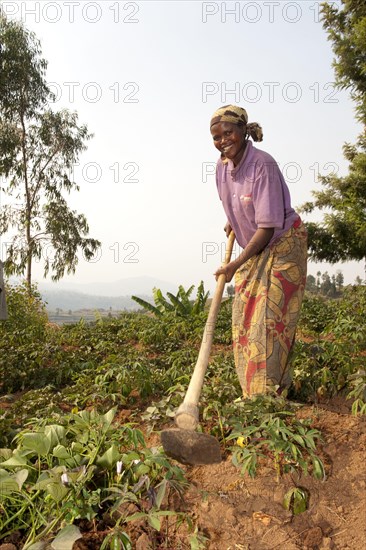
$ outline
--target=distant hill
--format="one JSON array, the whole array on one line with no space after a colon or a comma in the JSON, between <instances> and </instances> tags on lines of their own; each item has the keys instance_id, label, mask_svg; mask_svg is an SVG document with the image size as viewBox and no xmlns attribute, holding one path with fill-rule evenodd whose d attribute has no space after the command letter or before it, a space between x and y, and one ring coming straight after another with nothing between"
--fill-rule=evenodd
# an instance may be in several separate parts
<instances>
[{"instance_id":1,"label":"distant hill","mask_svg":"<svg viewBox=\"0 0 366 550\"><path fill-rule=\"evenodd\" d=\"M78 283L76 282L65 282L61 281L57 283L44 282L44 281L39 282L38 287L42 294L47 293L64 291L77 293L81 293L87 295L110 297L124 297L134 295L144 295L151 296L153 287L160 288L163 293L170 292L176 293L178 289L179 284L175 284L152 277L146 277L142 276L140 277L127 278L111 282Z\"/></svg>"},{"instance_id":2,"label":"distant hill","mask_svg":"<svg viewBox=\"0 0 366 550\"><path fill-rule=\"evenodd\" d=\"M91 310L95 309L130 310L139 309L139 305L131 299L131 295L136 295L148 301L152 302L152 289L156 287L161 289L163 293L170 292L176 294L179 285L175 285L165 281L151 277L136 277L123 279L109 283L98 282L92 283L81 283L65 282L61 281L57 283L43 282L38 283L38 287L43 299L47 304L47 311L55 311L58 309L65 311Z\"/></svg>"},{"instance_id":3,"label":"distant hill","mask_svg":"<svg viewBox=\"0 0 366 550\"><path fill-rule=\"evenodd\" d=\"M108 310L112 307L112 310L128 310L139 309L140 307L137 303L132 300L130 296L103 296L91 295L82 293L63 290L58 290L49 291L41 291L42 298L46 303L47 310L52 311L59 309L66 311L70 310L75 311L84 310L103 309ZM139 295L139 296L148 301L152 301L152 295Z\"/></svg>"},{"instance_id":4,"label":"distant hill","mask_svg":"<svg viewBox=\"0 0 366 550\"><path fill-rule=\"evenodd\" d=\"M153 303L152 291L154 287L159 288L163 294L170 292L174 294L178 292L179 283L176 284L152 277L144 276L139 277L127 278L118 280L113 282L102 282L86 283L68 282L60 281L56 283L45 281L35 281L49 312L54 312L59 309L67 312L72 311L100 309L109 310L134 310L139 309L139 305L131 299L132 294ZM9 279L11 284L19 284L20 280L14 277ZM198 287L199 280L195 286Z\"/></svg>"}]
</instances>

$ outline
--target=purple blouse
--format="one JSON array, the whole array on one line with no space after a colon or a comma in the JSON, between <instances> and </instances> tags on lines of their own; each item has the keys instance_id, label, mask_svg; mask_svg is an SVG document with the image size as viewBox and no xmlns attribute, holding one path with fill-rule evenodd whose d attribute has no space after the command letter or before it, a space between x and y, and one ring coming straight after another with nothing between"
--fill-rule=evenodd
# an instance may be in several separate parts
<instances>
[{"instance_id":1,"label":"purple blouse","mask_svg":"<svg viewBox=\"0 0 366 550\"><path fill-rule=\"evenodd\" d=\"M216 174L217 189L229 222L235 234L237 241L242 248L246 246L258 228L274 228L274 234L268 246L270 245L289 229L299 217L292 207L289 190L281 172L275 160L267 153L254 147L251 141L248 141L244 154L239 164L235 167L230 159L225 165L220 158L217 163Z\"/></svg>"}]
</instances>

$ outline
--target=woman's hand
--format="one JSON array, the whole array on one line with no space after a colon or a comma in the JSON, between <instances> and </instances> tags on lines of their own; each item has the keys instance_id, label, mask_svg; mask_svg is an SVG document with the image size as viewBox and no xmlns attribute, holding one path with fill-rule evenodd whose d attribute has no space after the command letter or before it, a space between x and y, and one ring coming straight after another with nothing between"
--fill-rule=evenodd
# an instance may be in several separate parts
<instances>
[{"instance_id":1,"label":"woman's hand","mask_svg":"<svg viewBox=\"0 0 366 550\"><path fill-rule=\"evenodd\" d=\"M232 262L231 262L225 266L221 266L214 274L216 280L217 282L218 278L221 274L225 274L226 278L226 282L230 282L232 279L237 269L236 265Z\"/></svg>"},{"instance_id":2,"label":"woman's hand","mask_svg":"<svg viewBox=\"0 0 366 550\"><path fill-rule=\"evenodd\" d=\"M232 230L232 229L229 222L227 222L224 228L224 230L226 234L226 235L228 238L230 234Z\"/></svg>"}]
</instances>

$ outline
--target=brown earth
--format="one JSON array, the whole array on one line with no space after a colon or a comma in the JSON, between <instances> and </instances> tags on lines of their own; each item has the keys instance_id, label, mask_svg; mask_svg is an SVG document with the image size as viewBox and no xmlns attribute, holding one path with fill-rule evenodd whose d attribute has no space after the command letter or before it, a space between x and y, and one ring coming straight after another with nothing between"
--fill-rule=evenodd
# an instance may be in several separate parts
<instances>
[{"instance_id":1,"label":"brown earth","mask_svg":"<svg viewBox=\"0 0 366 550\"><path fill-rule=\"evenodd\" d=\"M262 463L255 479L240 475L240 471L231 462L230 455L219 465L192 467L183 466L191 485L182 500L176 497L170 500L168 509L190 513L199 530L206 539L201 547L210 550L287 550L304 549L325 550L329 549L352 550L366 548L366 418L350 416L348 403L339 399L331 401L327 405L305 406L299 412L299 416L313 419L313 426L321 430L324 440L318 451L325 465L327 475L325 481L319 481L310 476L296 476L288 474L277 481L275 472L269 463ZM177 527L175 518L164 519L161 537L141 519L129 524L129 532L136 550L160 549L177 550L190 549L189 536L186 524ZM86 522L81 526L85 536L74 544L74 550L98 550L109 531L108 523L99 526ZM282 507L283 499L286 492L295 486L305 489L309 496L308 510L296 516ZM149 439L149 445L159 444L158 434L153 434ZM0 550L15 550L16 546L2 544Z\"/></svg>"},{"instance_id":2,"label":"brown earth","mask_svg":"<svg viewBox=\"0 0 366 550\"><path fill-rule=\"evenodd\" d=\"M232 464L230 455L219 465L192 467L182 466L191 484L183 500L175 499L169 503L169 509L190 513L206 540L202 542L207 550L287 550L304 549L325 550L329 549L352 550L366 548L366 419L352 416L349 412L349 404L341 399L335 399L325 405L303 407L299 412L299 416L313 419L313 426L321 430L324 440L318 450L326 469L326 480L320 481L310 476L285 475L277 482L275 470L268 464L262 464L255 479L240 475L240 471ZM174 520L165 521L163 525L164 536L151 539L154 534L143 521L138 520L130 532L136 550L162 549L177 550L190 548L187 527L176 528ZM309 497L308 510L296 516L283 508L283 498L287 491L296 486L305 489ZM84 539L75 543L74 550L98 549L100 545L90 532ZM149 439L149 445L160 444L156 434Z\"/></svg>"},{"instance_id":3,"label":"brown earth","mask_svg":"<svg viewBox=\"0 0 366 550\"><path fill-rule=\"evenodd\" d=\"M229 459L217 466L189 468L188 475L193 487L186 495L187 507L195 512L201 529L208 535L208 550L229 550L240 549L261 550L284 549L289 550L302 548L352 550L366 547L366 420L324 408L304 407L301 415L314 418L314 427L321 429L325 441L319 451L326 466L327 476L325 481L318 481L309 476L303 477L286 475L277 482L274 470L264 465L256 478L242 477ZM309 495L309 505L307 511L295 516L283 508L282 504L285 493L294 486L305 488Z\"/></svg>"}]
</instances>

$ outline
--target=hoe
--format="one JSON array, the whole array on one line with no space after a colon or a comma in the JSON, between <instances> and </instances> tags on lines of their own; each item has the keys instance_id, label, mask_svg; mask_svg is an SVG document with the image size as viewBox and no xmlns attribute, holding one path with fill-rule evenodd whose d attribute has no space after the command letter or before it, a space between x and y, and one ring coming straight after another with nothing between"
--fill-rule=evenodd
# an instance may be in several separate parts
<instances>
[{"instance_id":1,"label":"hoe","mask_svg":"<svg viewBox=\"0 0 366 550\"><path fill-rule=\"evenodd\" d=\"M218 278L214 296L211 303L209 312L205 327L198 358L184 400L177 410L175 417L176 428L166 429L161 432L161 439L163 447L167 455L184 464L196 465L201 464L211 464L221 462L220 444L212 435L195 432L199 419L198 403L209 359L213 338L214 330L226 281L225 274L221 274ZM235 238L232 230L227 243L224 265L229 263Z\"/></svg>"}]
</instances>

